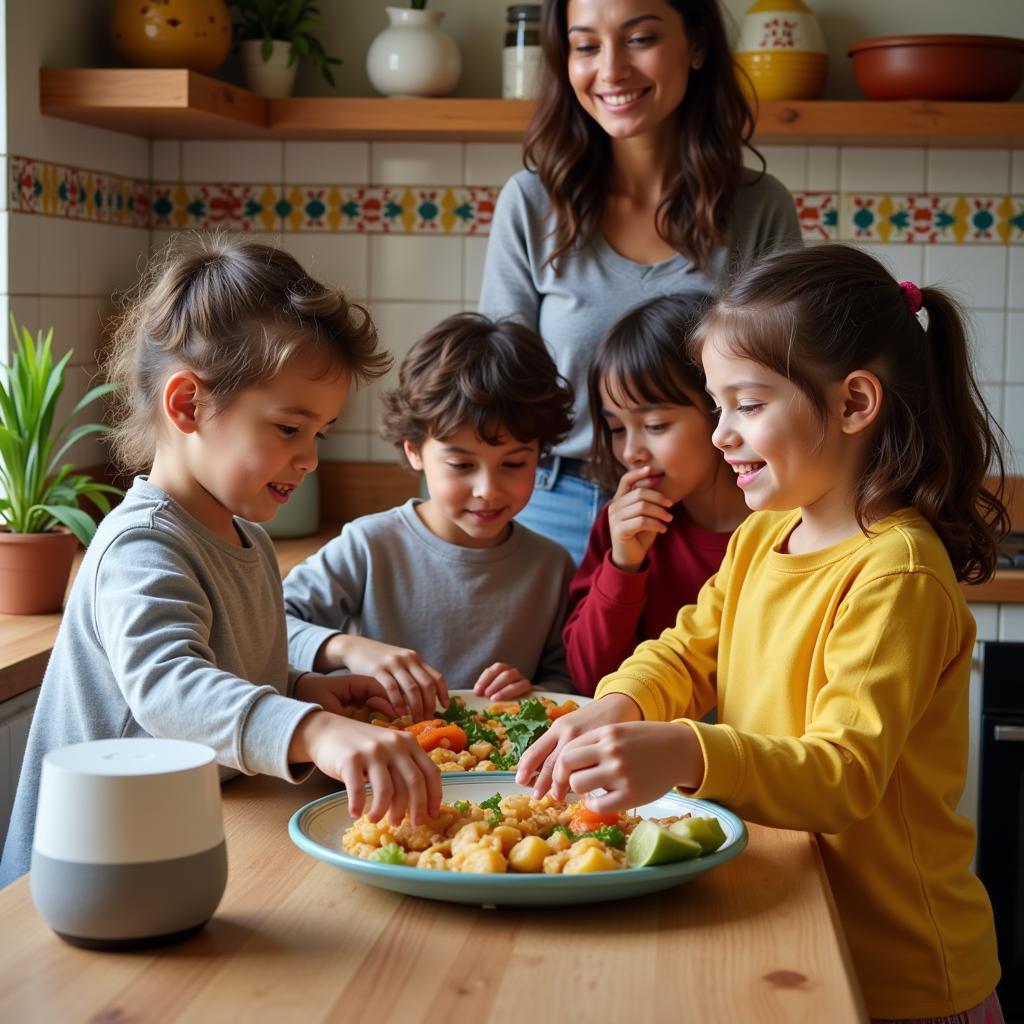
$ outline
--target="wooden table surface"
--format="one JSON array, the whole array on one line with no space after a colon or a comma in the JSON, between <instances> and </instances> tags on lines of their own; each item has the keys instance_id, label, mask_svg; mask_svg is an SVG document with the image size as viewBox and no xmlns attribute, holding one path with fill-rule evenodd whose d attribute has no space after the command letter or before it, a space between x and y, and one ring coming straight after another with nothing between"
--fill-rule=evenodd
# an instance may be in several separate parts
<instances>
[{"instance_id":1,"label":"wooden table surface","mask_svg":"<svg viewBox=\"0 0 1024 1024\"><path fill-rule=\"evenodd\" d=\"M218 911L202 933L178 945L140 953L93 952L70 946L55 936L34 911L27 876L0 893L0 1022L143 1024L193 1021L308 1022L318 1021L539 1024L557 1020L592 1022L705 1021L714 1024L845 1024L865 1019L815 842L808 834L750 826L750 845L735 859L667 893L589 906L492 910L421 900L375 889L300 851L287 837L287 819L301 805L338 787L319 775L299 788L268 777L235 779L222 787L230 880Z\"/></svg>"}]
</instances>

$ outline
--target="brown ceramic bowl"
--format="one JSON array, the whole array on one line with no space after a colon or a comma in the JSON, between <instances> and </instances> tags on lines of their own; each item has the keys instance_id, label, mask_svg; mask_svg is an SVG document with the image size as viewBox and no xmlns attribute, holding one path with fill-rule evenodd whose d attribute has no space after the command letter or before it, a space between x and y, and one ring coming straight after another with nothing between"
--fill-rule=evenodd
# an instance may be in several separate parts
<instances>
[{"instance_id":1,"label":"brown ceramic bowl","mask_svg":"<svg viewBox=\"0 0 1024 1024\"><path fill-rule=\"evenodd\" d=\"M1024 39L996 36L939 34L880 37L861 40L853 44L849 51L857 84L867 98L873 100L894 100L907 99L930 100L1005 101L1015 94L1024 75Z\"/></svg>"}]
</instances>

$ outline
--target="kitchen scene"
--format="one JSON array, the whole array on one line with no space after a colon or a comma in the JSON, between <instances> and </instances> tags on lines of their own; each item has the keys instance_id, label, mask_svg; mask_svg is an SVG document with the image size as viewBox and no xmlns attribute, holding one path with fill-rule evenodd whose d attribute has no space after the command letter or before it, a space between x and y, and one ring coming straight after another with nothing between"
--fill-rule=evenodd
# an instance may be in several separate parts
<instances>
[{"instance_id":1,"label":"kitchen scene","mask_svg":"<svg viewBox=\"0 0 1024 1024\"><path fill-rule=\"evenodd\" d=\"M561 1019L567 1014L713 1022L1024 1021L1024 257L1024 16L1019 0L960 5L874 0L398 0L11 0L3 5L0 437L0 1021L340 1020Z\"/></svg>"}]
</instances>

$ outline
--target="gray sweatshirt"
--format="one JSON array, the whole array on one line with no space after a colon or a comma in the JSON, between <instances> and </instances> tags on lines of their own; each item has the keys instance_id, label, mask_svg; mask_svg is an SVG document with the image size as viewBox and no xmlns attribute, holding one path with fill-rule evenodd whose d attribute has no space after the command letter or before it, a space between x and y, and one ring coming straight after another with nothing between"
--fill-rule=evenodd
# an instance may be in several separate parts
<instances>
[{"instance_id":1,"label":"gray sweatshirt","mask_svg":"<svg viewBox=\"0 0 1024 1024\"><path fill-rule=\"evenodd\" d=\"M100 738L152 736L190 740L210 745L224 768L247 774L266 773L298 782L286 758L295 726L316 706L289 698L299 673L289 670L279 571L271 542L261 527L236 519L245 547L234 546L209 531L159 489L139 477L122 502L100 524L73 585L35 709L0 870L0 886L29 871L42 758L50 749Z\"/></svg>"},{"instance_id":2,"label":"gray sweatshirt","mask_svg":"<svg viewBox=\"0 0 1024 1024\"><path fill-rule=\"evenodd\" d=\"M767 174L755 181L755 172L747 170L743 174L729 222L730 245L717 247L710 264L699 272L681 253L654 265L639 264L622 256L601 236L562 261L558 275L546 261L552 251L554 222L547 194L535 172L521 171L506 182L496 204L485 261L479 311L494 318L511 317L540 332L562 374L573 384L576 393L573 432L554 452L564 457L589 458L593 430L587 406L586 378L591 355L598 341L627 310L661 295L717 295L728 279L760 253L801 243L800 229L791 195L779 181Z\"/></svg>"},{"instance_id":3,"label":"gray sweatshirt","mask_svg":"<svg viewBox=\"0 0 1024 1024\"><path fill-rule=\"evenodd\" d=\"M423 524L415 510L416 498L401 506L355 520L284 579L290 658L297 667L311 668L322 643L341 631L416 651L430 664L443 673L450 688L470 688L484 669L496 661L511 664L538 687L572 692L561 637L573 564L564 548L514 522L508 539L494 548L474 549L453 545L437 537Z\"/></svg>"}]
</instances>

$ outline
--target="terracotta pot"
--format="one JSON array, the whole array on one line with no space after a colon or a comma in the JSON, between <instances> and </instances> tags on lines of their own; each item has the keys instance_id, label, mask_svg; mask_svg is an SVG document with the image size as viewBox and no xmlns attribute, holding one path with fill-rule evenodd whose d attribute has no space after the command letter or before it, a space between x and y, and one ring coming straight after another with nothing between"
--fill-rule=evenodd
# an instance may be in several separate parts
<instances>
[{"instance_id":1,"label":"terracotta pot","mask_svg":"<svg viewBox=\"0 0 1024 1024\"><path fill-rule=\"evenodd\" d=\"M881 37L861 40L853 44L847 54L853 59L853 69L858 86L866 97L871 100L1006 101L1015 94L1024 75L1024 39L1008 37L939 34Z\"/></svg>"},{"instance_id":2,"label":"terracotta pot","mask_svg":"<svg viewBox=\"0 0 1024 1024\"><path fill-rule=\"evenodd\" d=\"M15 534L4 528L0 529L0 613L21 615L59 612L62 607L72 565L78 546L77 538L63 526L50 532L34 534Z\"/></svg>"}]
</instances>

